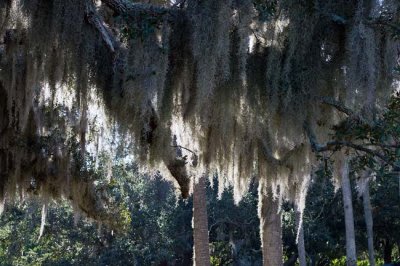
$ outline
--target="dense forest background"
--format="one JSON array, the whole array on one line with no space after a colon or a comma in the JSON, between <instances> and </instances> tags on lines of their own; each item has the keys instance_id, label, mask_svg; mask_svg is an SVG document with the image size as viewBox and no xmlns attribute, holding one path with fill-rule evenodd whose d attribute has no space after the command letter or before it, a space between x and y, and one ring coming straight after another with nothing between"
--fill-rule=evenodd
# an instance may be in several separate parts
<instances>
[{"instance_id":1,"label":"dense forest background","mask_svg":"<svg viewBox=\"0 0 400 266\"><path fill-rule=\"evenodd\" d=\"M37 201L16 202L6 206L6 212L0 217L0 257L1 265L190 265L192 261L192 251L193 241L191 220L192 214L192 199L184 200L177 198L172 185L160 177L151 178L138 174L135 164L121 164L113 167L114 179L107 186L109 195L113 197L126 226L117 231L113 231L97 223L83 218L75 217L72 209L66 201L52 202L49 207L46 224L43 236L38 240L41 221L41 203ZM232 192L228 189L219 200L215 188L207 187L207 206L209 213L210 248L212 265L262 265L259 232L259 220L257 216L257 185L252 183L250 191L238 205L234 204ZM345 235L343 205L340 189L336 191L325 168L321 167L313 177L304 215L304 227L307 256L310 265L345 265ZM394 174L378 175L371 185L371 198L374 220L374 239L378 263L400 261L400 198L399 177ZM287 265L294 265L297 255L295 214L290 204L283 204L283 232L284 254ZM361 199L353 182L353 197L357 247L359 259L358 265L368 265L367 252L366 232Z\"/></svg>"}]
</instances>

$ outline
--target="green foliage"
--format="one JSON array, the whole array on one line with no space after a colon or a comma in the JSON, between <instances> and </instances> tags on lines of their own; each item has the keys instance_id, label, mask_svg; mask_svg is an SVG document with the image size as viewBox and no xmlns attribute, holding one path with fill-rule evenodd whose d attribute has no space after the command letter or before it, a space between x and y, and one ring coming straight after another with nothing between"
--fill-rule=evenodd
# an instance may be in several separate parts
<instances>
[{"instance_id":1,"label":"green foliage","mask_svg":"<svg viewBox=\"0 0 400 266\"><path fill-rule=\"evenodd\" d=\"M399 175L398 173L394 174L387 173L387 174L377 176L376 181L372 183L371 190L371 203L373 207L374 225L374 231L375 235L374 239L375 245L378 249L380 255L383 257L383 251L387 243L396 244L398 245L400 237L398 233L400 230L400 201ZM391 254L397 256L396 259L399 260L399 254Z\"/></svg>"},{"instance_id":2,"label":"green foliage","mask_svg":"<svg viewBox=\"0 0 400 266\"><path fill-rule=\"evenodd\" d=\"M214 242L210 244L211 253L216 255L211 255L210 258L211 265L216 266L225 265L229 265L233 263L234 262L232 258L231 246L226 242L223 241L219 242Z\"/></svg>"},{"instance_id":3,"label":"green foliage","mask_svg":"<svg viewBox=\"0 0 400 266\"><path fill-rule=\"evenodd\" d=\"M332 260L331 265L332 266L346 266L346 257L340 257L342 258ZM367 260L358 260L357 262L357 266L367 266L369 265L369 261ZM379 259L375 261L376 265L383 265L383 260Z\"/></svg>"},{"instance_id":4,"label":"green foliage","mask_svg":"<svg viewBox=\"0 0 400 266\"><path fill-rule=\"evenodd\" d=\"M171 185L159 178L151 179L138 175L133 165L124 166L119 165L114 167L113 179L107 187L110 199L118 209L115 213L115 219L119 220L118 224L124 225L118 231L99 225L85 219L81 220L74 227L74 217L73 212L66 202L50 205L44 234L38 242L40 219L40 203L28 202L8 209L0 219L0 257L1 265L147 265L158 264L164 261L181 263L186 264L191 258L192 247L191 232L191 204L176 200Z\"/></svg>"},{"instance_id":5,"label":"green foliage","mask_svg":"<svg viewBox=\"0 0 400 266\"><path fill-rule=\"evenodd\" d=\"M324 171L320 171L312 180L310 190L307 197L307 204L304 213L304 229L306 250L309 252L310 259L317 263L317 265L328 265L331 260L340 256L344 255L344 221L341 197L340 193L335 193L333 185L329 179L329 175L324 175Z\"/></svg>"},{"instance_id":6,"label":"green foliage","mask_svg":"<svg viewBox=\"0 0 400 266\"><path fill-rule=\"evenodd\" d=\"M47 223L43 237L38 241L40 218L40 202L21 203L15 207L10 206L0 219L0 257L1 265L159 265L165 262L181 265L190 265L193 245L191 224L192 207L191 202L176 201L171 185L158 177L152 178L138 175L135 165L121 163L113 166L113 177L108 184L109 193L119 210L118 219L124 220L125 230L111 233L110 229L95 224L86 220L81 220L74 226L73 212L65 201L50 205ZM238 206L234 205L232 191L225 192L220 200L216 199L216 190L208 189L208 200L211 259L212 265L260 265L261 257L257 211L257 193L255 184L248 194ZM344 265L344 225L341 193L334 193L334 188L323 171L318 171L318 175L313 179L304 214L304 226L307 256L318 265ZM378 257L382 257L383 242L390 237L391 242L399 238L399 210L398 177L391 175L379 176L371 189L372 203L374 207L375 241ZM296 230L293 210L291 205L285 205L283 209L283 234L285 257L290 257L297 252L295 242ZM354 190L354 205L360 265L367 265L365 261L366 247L362 208Z\"/></svg>"},{"instance_id":7,"label":"green foliage","mask_svg":"<svg viewBox=\"0 0 400 266\"><path fill-rule=\"evenodd\" d=\"M126 164L121 161L112 168L113 175L110 181L103 180L97 185L103 188L119 211L114 211L116 218L125 226L116 231L82 218L75 226L73 211L66 201L50 204L44 234L38 242L41 213L41 203L37 201L21 203L15 206L8 205L8 209L0 218L0 257L1 265L159 265L166 262L178 265L190 265L192 261L192 248L193 244L191 223L192 213L192 202L175 199L174 190L170 184L159 177L140 176L137 172L137 167L132 164ZM208 189L208 201L210 225L210 243L213 265L230 265L235 262L244 265L256 265L261 261L261 257L257 211L257 193L256 185L237 207L234 203L232 190L225 192L220 200L217 199L216 190ZM98 174L103 174L101 167Z\"/></svg>"},{"instance_id":8,"label":"green foliage","mask_svg":"<svg viewBox=\"0 0 400 266\"><path fill-rule=\"evenodd\" d=\"M224 192L219 200L217 200L217 193L216 189L208 188L208 201L209 233L212 259L216 265L259 265L256 263L261 263L262 254L260 249L259 226L259 220L257 214L257 184L252 184L250 191L242 200L238 205L234 205L233 192L231 188ZM213 186L217 187L217 181L215 178Z\"/></svg>"},{"instance_id":9,"label":"green foliage","mask_svg":"<svg viewBox=\"0 0 400 266\"><path fill-rule=\"evenodd\" d=\"M57 209L51 208L48 217L51 222L46 228L45 233L42 238L38 241L40 218L40 208L34 203L20 205L18 208L14 207L7 211L7 215L3 216L0 221L0 239L0 261L4 265L78 265L84 262L88 251L87 247L91 244L88 237L95 232L86 226L82 226L78 235L76 230L74 230L72 219L69 220L65 217L71 217L71 209L64 204ZM80 242L74 242L79 238Z\"/></svg>"}]
</instances>

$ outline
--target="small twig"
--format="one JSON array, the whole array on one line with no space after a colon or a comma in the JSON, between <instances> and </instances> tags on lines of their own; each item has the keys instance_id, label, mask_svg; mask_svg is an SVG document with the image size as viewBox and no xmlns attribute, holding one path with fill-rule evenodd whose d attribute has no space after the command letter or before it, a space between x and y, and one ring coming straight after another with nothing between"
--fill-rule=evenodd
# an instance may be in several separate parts
<instances>
[{"instance_id":1,"label":"small twig","mask_svg":"<svg viewBox=\"0 0 400 266\"><path fill-rule=\"evenodd\" d=\"M196 156L198 155L193 151L189 149L179 145L171 145L171 147L183 149L195 155Z\"/></svg>"}]
</instances>

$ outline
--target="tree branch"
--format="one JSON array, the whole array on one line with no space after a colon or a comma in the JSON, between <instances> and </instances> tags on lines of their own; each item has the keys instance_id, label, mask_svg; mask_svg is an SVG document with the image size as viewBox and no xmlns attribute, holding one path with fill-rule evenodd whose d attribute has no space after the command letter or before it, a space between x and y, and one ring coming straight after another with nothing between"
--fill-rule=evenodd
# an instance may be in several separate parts
<instances>
[{"instance_id":1,"label":"tree branch","mask_svg":"<svg viewBox=\"0 0 400 266\"><path fill-rule=\"evenodd\" d=\"M329 105L333 107L339 111L343 113L344 113L349 116L353 116L354 114L354 113L351 109L347 107L342 103L330 97L320 97L319 100L323 103Z\"/></svg>"},{"instance_id":2,"label":"tree branch","mask_svg":"<svg viewBox=\"0 0 400 266\"><path fill-rule=\"evenodd\" d=\"M383 161L387 163L392 165L388 158L377 151L367 148L366 148L361 145L355 144L351 142L343 141L333 141L329 142L324 146L321 147L323 152L323 149L329 150L330 147L346 147L353 148L353 149L367 153L379 158Z\"/></svg>"},{"instance_id":3,"label":"tree branch","mask_svg":"<svg viewBox=\"0 0 400 266\"><path fill-rule=\"evenodd\" d=\"M190 185L190 176L187 170L187 156L182 156L181 151L180 153L181 146L178 147L175 135L172 141L172 145L164 147L168 150L164 154L162 158L163 161L173 178L176 180L180 187L182 197L186 199L189 195ZM154 141L155 131L159 129L158 124L159 119L154 109L149 102L151 112L150 123L151 124L147 125L150 130L145 138L141 139L148 145L154 145ZM197 163L197 156L193 153L193 166L195 166L194 164ZM174 149L173 146L177 146Z\"/></svg>"},{"instance_id":4,"label":"tree branch","mask_svg":"<svg viewBox=\"0 0 400 266\"><path fill-rule=\"evenodd\" d=\"M318 143L315 136L310 127L308 122L304 121L304 130L305 130L308 137L313 151L315 152L336 151L342 148L342 147L346 147L351 148L357 151L361 151L371 155L380 159L384 162L395 167L399 167L399 166L389 160L386 156L375 150L367 148L362 145L351 143L353 142L346 141L342 141L336 140L327 142L324 146Z\"/></svg>"},{"instance_id":5,"label":"tree branch","mask_svg":"<svg viewBox=\"0 0 400 266\"><path fill-rule=\"evenodd\" d=\"M187 148L180 145L173 145L170 147L176 148L183 149L191 153L196 156L197 156L195 152Z\"/></svg>"},{"instance_id":6,"label":"tree branch","mask_svg":"<svg viewBox=\"0 0 400 266\"><path fill-rule=\"evenodd\" d=\"M323 147L319 144L318 143L315 135L311 128L311 127L308 122L309 121L304 121L303 127L309 139L312 150L313 151L318 152L325 151Z\"/></svg>"},{"instance_id":7,"label":"tree branch","mask_svg":"<svg viewBox=\"0 0 400 266\"><path fill-rule=\"evenodd\" d=\"M186 160L182 158L177 158L173 156L169 158L164 160L165 163L172 176L173 176L180 186L181 194L184 199L188 197L189 195L189 189L190 179L188 174L186 170Z\"/></svg>"},{"instance_id":8,"label":"tree branch","mask_svg":"<svg viewBox=\"0 0 400 266\"><path fill-rule=\"evenodd\" d=\"M97 29L106 45L111 52L114 53L116 49L115 48L115 43L117 43L112 33L107 29L102 20L91 1L87 1L86 12L87 19L89 23L95 27Z\"/></svg>"}]
</instances>

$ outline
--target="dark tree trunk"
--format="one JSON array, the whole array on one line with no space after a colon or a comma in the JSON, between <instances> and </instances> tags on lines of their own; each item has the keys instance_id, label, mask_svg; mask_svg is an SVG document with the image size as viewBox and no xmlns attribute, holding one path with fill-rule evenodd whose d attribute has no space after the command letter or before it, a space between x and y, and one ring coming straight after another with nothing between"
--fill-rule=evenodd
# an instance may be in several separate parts
<instances>
[{"instance_id":1,"label":"dark tree trunk","mask_svg":"<svg viewBox=\"0 0 400 266\"><path fill-rule=\"evenodd\" d=\"M310 262L311 266L315 266L316 264L316 257L317 256L313 255L311 257L311 264Z\"/></svg>"},{"instance_id":2,"label":"dark tree trunk","mask_svg":"<svg viewBox=\"0 0 400 266\"><path fill-rule=\"evenodd\" d=\"M384 255L383 253L384 259L384 263L387 264L392 263L392 255L393 243L386 239L384 246Z\"/></svg>"}]
</instances>

